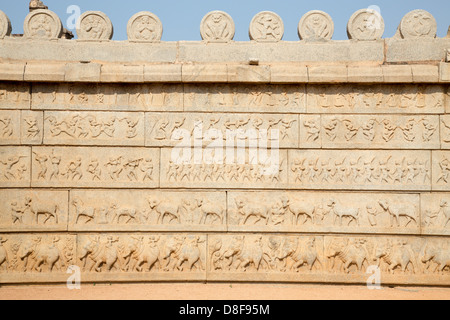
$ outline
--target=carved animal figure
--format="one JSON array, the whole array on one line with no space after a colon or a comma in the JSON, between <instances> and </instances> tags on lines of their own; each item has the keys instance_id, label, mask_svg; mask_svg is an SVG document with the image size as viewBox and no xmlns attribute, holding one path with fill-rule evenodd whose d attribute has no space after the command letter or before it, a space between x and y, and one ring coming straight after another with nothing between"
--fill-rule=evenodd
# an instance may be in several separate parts
<instances>
[{"instance_id":1,"label":"carved animal figure","mask_svg":"<svg viewBox=\"0 0 450 320\"><path fill-rule=\"evenodd\" d=\"M94 208L84 208L84 204L82 200L81 199L77 197L72 202L72 204L75 208L75 224L78 224L80 217L84 217L87 218L85 224L86 224L94 220L95 218L96 213L96 209Z\"/></svg>"},{"instance_id":2,"label":"carved animal figure","mask_svg":"<svg viewBox=\"0 0 450 320\"><path fill-rule=\"evenodd\" d=\"M397 227L400 227L400 217L406 217L408 221L405 226L406 228L413 220L418 225L418 219L416 209L414 206L409 207L405 205L395 205L391 204L386 200L382 200L378 203L384 211L390 214L391 218L391 227L394 227L394 220L396 221Z\"/></svg>"},{"instance_id":3,"label":"carved animal figure","mask_svg":"<svg viewBox=\"0 0 450 320\"><path fill-rule=\"evenodd\" d=\"M61 259L60 250L56 247L55 243L57 239L54 240L54 244L52 245L43 244L41 238L36 239L32 240L25 243L21 246L18 252L18 256L21 260L25 261L24 268L24 272L28 271L28 266L30 271L36 271L41 272L42 270L41 265L48 265L49 271L51 272L55 266L57 270L61 270Z\"/></svg>"},{"instance_id":4,"label":"carved animal figure","mask_svg":"<svg viewBox=\"0 0 450 320\"><path fill-rule=\"evenodd\" d=\"M166 202L150 199L148 199L148 203L150 207L150 209L155 211L158 215L157 224L161 224L164 222L164 218L167 216L171 217L170 221L176 220L180 223L182 222L181 218L181 214L186 213L186 208L182 205L176 203L170 202Z\"/></svg>"},{"instance_id":5,"label":"carved animal figure","mask_svg":"<svg viewBox=\"0 0 450 320\"><path fill-rule=\"evenodd\" d=\"M54 218L56 225L58 222L58 217L59 207L58 205L54 205L49 208L41 204L33 204L33 200L30 198L26 198L25 205L25 211L23 212L29 211L34 217L35 215L35 221L37 225L39 222L39 216L44 214L45 218L45 219L43 223L44 224L52 217Z\"/></svg>"},{"instance_id":6,"label":"carved animal figure","mask_svg":"<svg viewBox=\"0 0 450 320\"><path fill-rule=\"evenodd\" d=\"M201 270L205 270L201 258L201 254L198 245L202 240L198 237L194 237L192 240L187 237L172 237L167 241L165 245L161 256L162 260L166 260L167 261L164 267L164 271L168 271L177 269L182 272L184 268L182 267L183 263L187 262L188 268L191 272L195 266ZM171 259L173 256L173 262Z\"/></svg>"},{"instance_id":7,"label":"carved animal figure","mask_svg":"<svg viewBox=\"0 0 450 320\"><path fill-rule=\"evenodd\" d=\"M249 266L253 264L257 271L258 269L259 271L264 254L262 246L262 237L261 236L251 241L247 240L249 239L244 239L242 248L240 252L236 256L236 261L235 259L236 264L235 267L237 271L240 267L243 272L245 272Z\"/></svg>"},{"instance_id":8,"label":"carved animal figure","mask_svg":"<svg viewBox=\"0 0 450 320\"><path fill-rule=\"evenodd\" d=\"M333 242L328 249L327 256L328 259L334 259L336 258L342 261L343 265L343 268L346 273L350 272L349 267L356 264L358 272L361 272L363 267L364 263L369 261L369 255L364 245L366 241L362 240L351 240L345 244L337 243ZM332 268L334 268L334 264L333 262Z\"/></svg>"},{"instance_id":9,"label":"carved animal figure","mask_svg":"<svg viewBox=\"0 0 450 320\"><path fill-rule=\"evenodd\" d=\"M116 248L113 243L118 241L118 239L114 239L110 236L107 243L101 243L100 238L90 239L83 247L80 254L80 260L83 261L84 260L83 268L86 269L87 259L91 259L94 263L90 266L89 271L95 270L97 272L102 272L102 266L105 265L107 271L111 271L115 265L118 260L118 253Z\"/></svg>"},{"instance_id":10,"label":"carved animal figure","mask_svg":"<svg viewBox=\"0 0 450 320\"><path fill-rule=\"evenodd\" d=\"M112 218L111 221L113 223L115 222L119 224L121 217L125 217L129 218L125 221L125 224L129 223L132 220L137 220L137 210L133 208L119 208L117 204L113 204L111 207Z\"/></svg>"},{"instance_id":11,"label":"carved animal figure","mask_svg":"<svg viewBox=\"0 0 450 320\"><path fill-rule=\"evenodd\" d=\"M204 270L204 266L201 259L201 253L198 244L203 242L200 237L195 237L191 239L185 237L181 246L175 254L176 259L177 258L178 262L176 266L179 271L183 271L184 268L182 266L184 262L187 262L188 271L192 271L195 266L200 270Z\"/></svg>"},{"instance_id":12,"label":"carved animal figure","mask_svg":"<svg viewBox=\"0 0 450 320\"><path fill-rule=\"evenodd\" d=\"M147 270L149 273L156 264L160 259L160 251L158 246L158 242L160 239L160 237L151 237L148 242L148 246L144 244L144 238L142 237L140 238L134 238L135 241L130 249L129 254L125 256L125 258L130 257L133 262L130 269L132 271L136 270L140 272L144 271L143 266L147 262Z\"/></svg>"},{"instance_id":13,"label":"carved animal figure","mask_svg":"<svg viewBox=\"0 0 450 320\"><path fill-rule=\"evenodd\" d=\"M292 225L298 225L299 220L300 216L304 216L304 220L302 224L304 224L307 222L308 218L311 220L312 224L314 224L316 207L313 205L306 203L302 203L298 201L293 202L286 198L284 198L283 200L282 198L283 207L287 210L292 213L293 217L291 221Z\"/></svg>"},{"instance_id":14,"label":"carved animal figure","mask_svg":"<svg viewBox=\"0 0 450 320\"><path fill-rule=\"evenodd\" d=\"M225 209L218 204L215 204L201 200L196 200L197 207L199 208L202 214L199 224L206 224L206 223L208 216L212 216L218 219L222 225L223 223Z\"/></svg>"},{"instance_id":15,"label":"carved animal figure","mask_svg":"<svg viewBox=\"0 0 450 320\"><path fill-rule=\"evenodd\" d=\"M1 268L4 264L6 269L7 270L9 266L9 261L7 252L4 246L3 247L3 243L7 242L7 240L3 240L2 236L1 238L0 236L0 266Z\"/></svg>"},{"instance_id":16,"label":"carved animal figure","mask_svg":"<svg viewBox=\"0 0 450 320\"><path fill-rule=\"evenodd\" d=\"M377 247L375 251L375 257L378 263L379 268L382 260L389 265L388 270L393 275L395 268L400 266L403 273L406 273L409 264L411 264L413 268L413 272L417 271L417 266L415 262L414 254L410 248L404 243L397 245L393 245L391 241L387 241L386 245Z\"/></svg>"},{"instance_id":17,"label":"carved animal figure","mask_svg":"<svg viewBox=\"0 0 450 320\"><path fill-rule=\"evenodd\" d=\"M335 216L334 223L339 219L340 227L341 225L342 227L344 218L349 218L350 220L348 224L349 227L351 223L354 220L359 227L360 224L360 213L361 209L359 208L347 208L339 204L334 200L331 200L329 206L332 210Z\"/></svg>"},{"instance_id":18,"label":"carved animal figure","mask_svg":"<svg viewBox=\"0 0 450 320\"><path fill-rule=\"evenodd\" d=\"M439 248L435 246L430 246L428 243L424 248L421 259L423 263L434 262L436 265L434 272L439 272L444 273L444 271L448 266L450 269L450 252L448 249L446 250L442 248Z\"/></svg>"},{"instance_id":19,"label":"carved animal figure","mask_svg":"<svg viewBox=\"0 0 450 320\"><path fill-rule=\"evenodd\" d=\"M238 210L238 213L243 216L243 219L241 220L240 225L245 225L248 221L250 217L256 217L257 219L255 222L255 224L264 219L266 221L266 225L268 224L270 216L270 209L266 206L262 204L254 203L250 202L245 198L236 198L235 202Z\"/></svg>"},{"instance_id":20,"label":"carved animal figure","mask_svg":"<svg viewBox=\"0 0 450 320\"><path fill-rule=\"evenodd\" d=\"M319 259L317 251L315 239L313 238L308 240L304 246L300 245L298 246L296 251L290 257L296 262L292 265L291 269L299 273L299 268L304 265L308 266L311 272L313 268L317 262L322 268L322 264Z\"/></svg>"}]
</instances>

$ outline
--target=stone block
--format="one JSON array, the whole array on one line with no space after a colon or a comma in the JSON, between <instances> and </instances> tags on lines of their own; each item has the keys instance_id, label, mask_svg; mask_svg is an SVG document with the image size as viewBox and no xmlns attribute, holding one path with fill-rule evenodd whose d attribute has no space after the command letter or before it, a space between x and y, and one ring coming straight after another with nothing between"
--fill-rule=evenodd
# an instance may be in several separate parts
<instances>
[{"instance_id":1,"label":"stone block","mask_svg":"<svg viewBox=\"0 0 450 320\"><path fill-rule=\"evenodd\" d=\"M184 93L184 110L187 112L211 112L211 110L218 112L249 113L249 112L270 113L291 113L298 114L306 111L306 93L304 85L272 85L268 86L258 85L239 85L235 84L223 85L215 85L210 84L201 86L195 85L185 85Z\"/></svg>"},{"instance_id":2,"label":"stone block","mask_svg":"<svg viewBox=\"0 0 450 320\"><path fill-rule=\"evenodd\" d=\"M295 83L308 83L309 79L308 74L308 69L305 65L289 64L275 64L270 64L271 74L271 84Z\"/></svg>"},{"instance_id":3,"label":"stone block","mask_svg":"<svg viewBox=\"0 0 450 320\"><path fill-rule=\"evenodd\" d=\"M427 193L425 194L421 194L421 202L422 224L422 233L428 235L439 235L450 236L450 216L449 212L450 194L448 193Z\"/></svg>"},{"instance_id":4,"label":"stone block","mask_svg":"<svg viewBox=\"0 0 450 320\"><path fill-rule=\"evenodd\" d=\"M372 151L366 150L362 151L348 150L288 150L289 161L288 168L290 189L321 190L374 190L407 191L424 191L431 190L431 151ZM435 161L432 168L436 166Z\"/></svg>"},{"instance_id":5,"label":"stone block","mask_svg":"<svg viewBox=\"0 0 450 320\"><path fill-rule=\"evenodd\" d=\"M193 114L167 113L146 113L146 146L155 147L172 147L180 145L181 139L194 145L194 143L206 147L215 143L217 139L234 145L243 144L256 146L265 141L270 148L272 132L278 136L280 148L298 148L299 122L297 115L264 114L258 115L250 114L200 113Z\"/></svg>"},{"instance_id":6,"label":"stone block","mask_svg":"<svg viewBox=\"0 0 450 320\"><path fill-rule=\"evenodd\" d=\"M65 78L65 74L66 66L64 63L58 63L38 62L40 63L32 62L28 62L25 68L24 81L51 82L64 82Z\"/></svg>"},{"instance_id":7,"label":"stone block","mask_svg":"<svg viewBox=\"0 0 450 320\"><path fill-rule=\"evenodd\" d=\"M406 39L398 40L390 39L386 40L387 51L386 52L386 63L411 62L430 62L432 61L437 62L445 60L445 50L450 47L450 39L443 38L432 39L434 38L421 38L419 42L416 37L415 39Z\"/></svg>"},{"instance_id":8,"label":"stone block","mask_svg":"<svg viewBox=\"0 0 450 320\"><path fill-rule=\"evenodd\" d=\"M320 132L316 135L320 135L321 147L325 149L425 149L440 149L439 126L439 116L426 115L416 116L390 115L322 115L320 123ZM306 133L306 137L316 134L317 129L302 122L303 129ZM303 139L300 145L303 146Z\"/></svg>"},{"instance_id":9,"label":"stone block","mask_svg":"<svg viewBox=\"0 0 450 320\"><path fill-rule=\"evenodd\" d=\"M307 107L307 113L356 114L403 113L414 114L435 114L444 113L445 100L443 87L436 85L425 86L417 85L381 85L371 86L358 85L350 86L338 85L328 86L322 85L312 86L308 86Z\"/></svg>"},{"instance_id":10,"label":"stone block","mask_svg":"<svg viewBox=\"0 0 450 320\"><path fill-rule=\"evenodd\" d=\"M65 76L65 81L70 82L100 82L101 78L101 65L96 63L69 63L66 65Z\"/></svg>"},{"instance_id":11,"label":"stone block","mask_svg":"<svg viewBox=\"0 0 450 320\"><path fill-rule=\"evenodd\" d=\"M144 82L144 65L133 65L111 64L105 64L101 66L101 72L100 81L102 82L117 83L115 82L124 83L140 83Z\"/></svg>"},{"instance_id":12,"label":"stone block","mask_svg":"<svg viewBox=\"0 0 450 320\"><path fill-rule=\"evenodd\" d=\"M417 284L446 285L450 284L450 276L446 274L438 277L427 269L427 262L423 263L422 249L426 248L427 253L440 252L442 246L448 245L448 238L439 239L404 236L331 236L264 234L246 233L237 235L229 234L215 234L208 237L208 269L207 277L208 281L266 282L283 282L306 283L317 282L359 284L367 285L367 274L369 262L374 259L374 255L380 257L380 264L381 276L385 285L406 284L410 285ZM403 256L406 270L400 270L388 256ZM348 252L359 252L351 261L345 256ZM230 256L227 260L218 258L224 255ZM432 257L433 262L439 261L439 258ZM242 268L242 261L247 262L246 266ZM394 268L397 272L392 275ZM270 263L274 261L279 263Z\"/></svg>"},{"instance_id":13,"label":"stone block","mask_svg":"<svg viewBox=\"0 0 450 320\"><path fill-rule=\"evenodd\" d=\"M203 65L195 64L182 64L182 82L188 83L193 82L202 82L225 83L228 81L228 69L226 64L201 64Z\"/></svg>"},{"instance_id":14,"label":"stone block","mask_svg":"<svg viewBox=\"0 0 450 320\"><path fill-rule=\"evenodd\" d=\"M348 66L348 82L365 83L380 83L384 81L383 74L383 69L379 66Z\"/></svg>"},{"instance_id":15,"label":"stone block","mask_svg":"<svg viewBox=\"0 0 450 320\"><path fill-rule=\"evenodd\" d=\"M75 85L66 83L48 85L38 84L33 84L33 109L42 110L77 110L120 111L183 111L183 85L157 84L140 84L136 85L124 84L79 84Z\"/></svg>"},{"instance_id":16,"label":"stone block","mask_svg":"<svg viewBox=\"0 0 450 320\"><path fill-rule=\"evenodd\" d=\"M413 75L412 66L408 65L384 65L382 67L384 82L387 83L412 83L413 81Z\"/></svg>"},{"instance_id":17,"label":"stone block","mask_svg":"<svg viewBox=\"0 0 450 320\"><path fill-rule=\"evenodd\" d=\"M413 81L415 83L438 83L439 81L439 67L434 65L412 65Z\"/></svg>"},{"instance_id":18,"label":"stone block","mask_svg":"<svg viewBox=\"0 0 450 320\"><path fill-rule=\"evenodd\" d=\"M0 82L0 109L30 109L31 105L30 86L29 84L12 82Z\"/></svg>"},{"instance_id":19,"label":"stone block","mask_svg":"<svg viewBox=\"0 0 450 320\"><path fill-rule=\"evenodd\" d=\"M33 284L52 283L66 283L68 278L67 270L68 266L80 264L77 260L77 255L76 236L63 233L42 234L19 233L15 234L4 234L0 235L2 244L1 247L4 250L6 258L0 271L0 283L5 284L10 284L29 283Z\"/></svg>"},{"instance_id":20,"label":"stone block","mask_svg":"<svg viewBox=\"0 0 450 320\"><path fill-rule=\"evenodd\" d=\"M421 227L420 200L418 194L367 193L294 192L296 191L274 192L266 191L262 192L228 192L228 232L273 232L294 233L361 234L411 234L420 235ZM397 221L389 210L395 208L407 209L402 217Z\"/></svg>"},{"instance_id":21,"label":"stone block","mask_svg":"<svg viewBox=\"0 0 450 320\"><path fill-rule=\"evenodd\" d=\"M44 112L23 110L21 113L21 143L25 145L39 145L43 143L44 127Z\"/></svg>"},{"instance_id":22,"label":"stone block","mask_svg":"<svg viewBox=\"0 0 450 320\"><path fill-rule=\"evenodd\" d=\"M271 75L270 66L258 66L244 65L240 65L228 64L228 82L245 83L270 83L271 79Z\"/></svg>"},{"instance_id":23,"label":"stone block","mask_svg":"<svg viewBox=\"0 0 450 320\"><path fill-rule=\"evenodd\" d=\"M8 111L4 110L0 110L0 145L19 145L21 140L21 121L20 117L21 111L18 110L14 111L10 110Z\"/></svg>"},{"instance_id":24,"label":"stone block","mask_svg":"<svg viewBox=\"0 0 450 320\"><path fill-rule=\"evenodd\" d=\"M15 147L9 146L7 147L0 147L0 168L2 173L0 176L0 188L25 188L30 187L31 175L31 169L30 165L31 155L31 148L27 147Z\"/></svg>"},{"instance_id":25,"label":"stone block","mask_svg":"<svg viewBox=\"0 0 450 320\"><path fill-rule=\"evenodd\" d=\"M322 146L322 130L321 115L316 115L304 114L300 116L300 120L299 125L300 129L299 144L299 148L304 149L308 148L309 149L320 149Z\"/></svg>"},{"instance_id":26,"label":"stone block","mask_svg":"<svg viewBox=\"0 0 450 320\"><path fill-rule=\"evenodd\" d=\"M225 192L179 192L157 191L115 190L99 191L88 190L86 191L77 190L70 193L70 212L69 231L96 232L115 231L120 232L157 231L164 232L168 231L179 232L215 232L227 230L227 208Z\"/></svg>"},{"instance_id":27,"label":"stone block","mask_svg":"<svg viewBox=\"0 0 450 320\"><path fill-rule=\"evenodd\" d=\"M450 63L443 63L443 61L440 65L440 81L443 82L450 82Z\"/></svg>"},{"instance_id":28,"label":"stone block","mask_svg":"<svg viewBox=\"0 0 450 320\"><path fill-rule=\"evenodd\" d=\"M33 169L32 186L42 188L147 188L151 189L159 187L159 150L146 148L106 148L102 147L90 148L60 147L33 147L33 156L32 163Z\"/></svg>"},{"instance_id":29,"label":"stone block","mask_svg":"<svg viewBox=\"0 0 450 320\"><path fill-rule=\"evenodd\" d=\"M145 140L144 117L144 113L122 113L94 112L77 112L77 113L53 111L46 111L44 117L44 140L45 144L56 145L94 145L98 146L102 145L123 146L144 146Z\"/></svg>"},{"instance_id":30,"label":"stone block","mask_svg":"<svg viewBox=\"0 0 450 320\"><path fill-rule=\"evenodd\" d=\"M0 63L0 79L3 81L24 81L25 64L26 63Z\"/></svg>"},{"instance_id":31,"label":"stone block","mask_svg":"<svg viewBox=\"0 0 450 320\"><path fill-rule=\"evenodd\" d=\"M188 281L206 281L207 247L207 236L199 234L185 234L181 233L171 234L142 234L135 232L131 233L120 233L116 234L104 233L100 236L93 234L83 234L77 236L77 263L82 269L84 282L121 282L125 281L140 282L155 281L159 282ZM101 262L95 253L106 246L110 252L119 257L114 261L110 260L95 267L96 263ZM131 253L130 259L126 259L121 248L128 248ZM86 247L93 249L83 257Z\"/></svg>"},{"instance_id":32,"label":"stone block","mask_svg":"<svg viewBox=\"0 0 450 320\"><path fill-rule=\"evenodd\" d=\"M262 189L266 188L275 189L282 189L287 187L287 150L268 149L265 158L261 155L261 150L255 149L238 149L232 148L228 154L225 147L205 148L201 150L196 150L191 146L161 150L161 188L207 188L222 189L247 188Z\"/></svg>"},{"instance_id":33,"label":"stone block","mask_svg":"<svg viewBox=\"0 0 450 320\"><path fill-rule=\"evenodd\" d=\"M156 64L154 65L144 65L144 81L147 82L182 82L182 64Z\"/></svg>"},{"instance_id":34,"label":"stone block","mask_svg":"<svg viewBox=\"0 0 450 320\"><path fill-rule=\"evenodd\" d=\"M24 190L8 189L10 190L0 190L0 197L5 200L0 203L0 232L44 232L67 231L68 211L68 191Z\"/></svg>"},{"instance_id":35,"label":"stone block","mask_svg":"<svg viewBox=\"0 0 450 320\"><path fill-rule=\"evenodd\" d=\"M348 82L348 70L347 66L332 65L328 66L312 66L308 67L309 83L344 83Z\"/></svg>"}]
</instances>

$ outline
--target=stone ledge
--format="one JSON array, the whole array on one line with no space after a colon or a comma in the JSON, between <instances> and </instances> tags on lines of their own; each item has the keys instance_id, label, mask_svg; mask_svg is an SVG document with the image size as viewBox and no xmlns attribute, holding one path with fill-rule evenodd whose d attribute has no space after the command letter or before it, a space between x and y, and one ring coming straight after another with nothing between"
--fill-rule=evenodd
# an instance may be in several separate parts
<instances>
[{"instance_id":1,"label":"stone ledge","mask_svg":"<svg viewBox=\"0 0 450 320\"><path fill-rule=\"evenodd\" d=\"M1 63L0 66L0 78L1 80L10 81L23 81L24 79L25 67L26 63Z\"/></svg>"},{"instance_id":2,"label":"stone ledge","mask_svg":"<svg viewBox=\"0 0 450 320\"><path fill-rule=\"evenodd\" d=\"M440 66L440 81L443 82L450 82L450 63L441 63Z\"/></svg>"},{"instance_id":3,"label":"stone ledge","mask_svg":"<svg viewBox=\"0 0 450 320\"><path fill-rule=\"evenodd\" d=\"M134 83L263 83L281 84L354 83L431 83L448 82L448 63L443 63L439 65L427 64L382 65L350 64L309 65L298 63L270 63L258 65L243 64L220 64L214 63L192 64L135 64L107 63L103 64L90 62L72 63L32 61L26 62L0 63L0 81L60 82L77 82Z\"/></svg>"}]
</instances>

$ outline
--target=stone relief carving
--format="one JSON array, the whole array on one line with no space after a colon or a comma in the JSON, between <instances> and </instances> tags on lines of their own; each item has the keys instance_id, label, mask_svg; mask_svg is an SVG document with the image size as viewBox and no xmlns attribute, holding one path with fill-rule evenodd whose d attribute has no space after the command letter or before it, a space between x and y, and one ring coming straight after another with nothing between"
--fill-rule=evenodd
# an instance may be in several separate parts
<instances>
[{"instance_id":1,"label":"stone relief carving","mask_svg":"<svg viewBox=\"0 0 450 320\"><path fill-rule=\"evenodd\" d=\"M40 10L35 10L29 13L25 20L24 25L24 36L27 38L32 38L44 40L54 40L60 38L62 34L63 30L62 23L57 14L49 10L39 9Z\"/></svg>"},{"instance_id":2,"label":"stone relief carving","mask_svg":"<svg viewBox=\"0 0 450 320\"><path fill-rule=\"evenodd\" d=\"M437 31L437 24L435 18L428 12L424 10L414 10L409 13L403 18L399 27L400 36L405 39L430 38L435 38Z\"/></svg>"},{"instance_id":3,"label":"stone relief carving","mask_svg":"<svg viewBox=\"0 0 450 320\"><path fill-rule=\"evenodd\" d=\"M225 12L221 11L212 11L205 16L202 21L200 26L200 30L202 39L211 42L227 42L233 40L235 33L235 25L233 20L231 16Z\"/></svg>"},{"instance_id":4,"label":"stone relief carving","mask_svg":"<svg viewBox=\"0 0 450 320\"><path fill-rule=\"evenodd\" d=\"M246 193L230 193L228 198L229 218L229 228L234 231L249 230L262 231L275 230L290 231L294 230L305 231L344 233L350 230L357 230L361 233L398 233L420 231L420 208L419 197L415 195L361 194L348 194L344 193L336 194L327 193L263 192L259 194L248 192ZM357 196L358 204L352 204L352 200Z\"/></svg>"},{"instance_id":5,"label":"stone relief carving","mask_svg":"<svg viewBox=\"0 0 450 320\"><path fill-rule=\"evenodd\" d=\"M154 14L150 12L143 11L134 15L129 21L127 27L128 41L145 42L156 42L161 40L163 31L163 27L161 22L159 18Z\"/></svg>"},{"instance_id":6,"label":"stone relief carving","mask_svg":"<svg viewBox=\"0 0 450 320\"><path fill-rule=\"evenodd\" d=\"M183 87L179 85L158 84L152 85L107 85L103 84L93 85L76 85L64 83L66 84L44 85L33 85L33 109L88 110L100 110L109 111L113 110L122 111L148 111L152 110L161 111L181 111L182 107Z\"/></svg>"},{"instance_id":7,"label":"stone relief carving","mask_svg":"<svg viewBox=\"0 0 450 320\"><path fill-rule=\"evenodd\" d=\"M384 20L379 12L373 9L363 9L354 13L350 19L348 23L347 30L349 39L360 40L380 40L384 34L385 26Z\"/></svg>"},{"instance_id":8,"label":"stone relief carving","mask_svg":"<svg viewBox=\"0 0 450 320\"><path fill-rule=\"evenodd\" d=\"M450 234L450 200L447 193L442 193L438 194L434 193L432 194L422 194L421 198L422 225L424 234L441 234L446 235Z\"/></svg>"},{"instance_id":9,"label":"stone relief carving","mask_svg":"<svg viewBox=\"0 0 450 320\"><path fill-rule=\"evenodd\" d=\"M0 238L0 267L0 273L5 274L11 274L18 273L22 274L51 273L58 273L65 274L67 266L75 264L75 256L76 244L75 237L63 235L2 235Z\"/></svg>"},{"instance_id":10,"label":"stone relief carving","mask_svg":"<svg viewBox=\"0 0 450 320\"><path fill-rule=\"evenodd\" d=\"M149 236L137 235L129 235L79 236L78 249L78 258L84 271L88 273L166 273L201 273L205 271L206 261L205 255L206 237L194 235L153 235Z\"/></svg>"},{"instance_id":11,"label":"stone relief carving","mask_svg":"<svg viewBox=\"0 0 450 320\"><path fill-rule=\"evenodd\" d=\"M0 147L0 187L29 187L30 178L29 176L31 171L30 168L30 149L26 147Z\"/></svg>"},{"instance_id":12,"label":"stone relief carving","mask_svg":"<svg viewBox=\"0 0 450 320\"><path fill-rule=\"evenodd\" d=\"M4 12L0 10L0 39L2 39L8 36L10 36L12 30L12 26L10 21L8 17Z\"/></svg>"},{"instance_id":13,"label":"stone relief carving","mask_svg":"<svg viewBox=\"0 0 450 320\"><path fill-rule=\"evenodd\" d=\"M47 10L48 8L42 1L38 0L30 0L29 7L30 12L31 12L38 9L42 9Z\"/></svg>"},{"instance_id":14,"label":"stone relief carving","mask_svg":"<svg viewBox=\"0 0 450 320\"><path fill-rule=\"evenodd\" d=\"M68 191L49 191L17 190L13 189L11 190L0 190L0 194L2 198L8 200L0 203L0 230L5 232L14 231L21 231L25 232L32 231L42 232L63 231L67 231L67 223L68 215L67 211L68 203Z\"/></svg>"},{"instance_id":15,"label":"stone relief carving","mask_svg":"<svg viewBox=\"0 0 450 320\"><path fill-rule=\"evenodd\" d=\"M20 83L2 82L0 85L0 109L30 109L30 89L29 85L24 84Z\"/></svg>"},{"instance_id":16,"label":"stone relief carving","mask_svg":"<svg viewBox=\"0 0 450 320\"><path fill-rule=\"evenodd\" d=\"M287 112L296 113L305 111L306 94L304 86L265 86L251 85L245 86L229 85L207 86L194 86L189 85L185 86L184 105L188 111L203 111L208 112L213 108L219 112L262 112L283 113Z\"/></svg>"},{"instance_id":17,"label":"stone relief carving","mask_svg":"<svg viewBox=\"0 0 450 320\"><path fill-rule=\"evenodd\" d=\"M51 187L49 186L61 187L65 186L72 187L97 187L101 186L114 187L121 187L125 186L132 187L154 187L158 182L158 170L154 169L159 167L158 150L138 148L102 148L97 150L90 148L64 148L38 147L33 149L33 185L38 186Z\"/></svg>"},{"instance_id":18,"label":"stone relief carving","mask_svg":"<svg viewBox=\"0 0 450 320\"><path fill-rule=\"evenodd\" d=\"M380 85L371 86L369 91L365 86L346 86L336 85L334 86L312 86L308 87L308 112L325 113L401 113L405 112L416 113L441 113L445 105L444 98L444 88L439 86L407 85Z\"/></svg>"},{"instance_id":19,"label":"stone relief carving","mask_svg":"<svg viewBox=\"0 0 450 320\"><path fill-rule=\"evenodd\" d=\"M104 41L111 40L113 36L113 26L110 19L103 13L98 11L87 11L80 16L77 23L77 35L80 40Z\"/></svg>"},{"instance_id":20,"label":"stone relief carving","mask_svg":"<svg viewBox=\"0 0 450 320\"><path fill-rule=\"evenodd\" d=\"M221 113L212 114L200 113L193 115L181 115L177 113L146 113L146 126L147 132L146 141L146 145L151 146L172 146L181 143L176 139L180 138L179 130L183 130L190 135L193 144L195 140L203 139L203 146L207 146L214 141L223 139L225 145L227 138L227 131L232 132L236 135L232 138L236 146L240 143L247 145L251 142L257 144L262 140L266 140L269 148L271 144L271 134L273 130L278 132L280 146L288 148L297 147L298 137L298 116L290 115L255 115L247 114L237 115ZM232 139L228 136L228 141Z\"/></svg>"},{"instance_id":21,"label":"stone relief carving","mask_svg":"<svg viewBox=\"0 0 450 320\"><path fill-rule=\"evenodd\" d=\"M128 227L130 231L135 230L183 230L190 231L194 229L199 230L224 230L226 222L226 204L225 193L192 193L128 191L116 192L112 191L104 192L100 191L90 192L74 191L71 195L71 212L70 227L77 230L103 230L120 231Z\"/></svg>"},{"instance_id":22,"label":"stone relief carving","mask_svg":"<svg viewBox=\"0 0 450 320\"><path fill-rule=\"evenodd\" d=\"M47 143L64 144L98 144L100 140L105 144L121 144L129 145L135 143L141 146L144 139L144 133L143 114L129 113L79 113L57 112L45 112L45 131L44 138Z\"/></svg>"},{"instance_id":23,"label":"stone relief carving","mask_svg":"<svg viewBox=\"0 0 450 320\"><path fill-rule=\"evenodd\" d=\"M249 34L251 40L262 42L277 42L282 40L284 33L284 25L282 19L276 13L265 11L257 14L252 20L250 26Z\"/></svg>"},{"instance_id":24,"label":"stone relief carving","mask_svg":"<svg viewBox=\"0 0 450 320\"><path fill-rule=\"evenodd\" d=\"M439 128L439 118L435 116L393 116L387 115L383 116L373 115L361 116L355 115L311 116L307 115L301 117L300 122L303 127L301 130L301 140L300 147L304 142L306 147L345 148L349 147L373 149L380 148L414 149L421 148L429 148L440 149Z\"/></svg>"},{"instance_id":25,"label":"stone relief carving","mask_svg":"<svg viewBox=\"0 0 450 320\"><path fill-rule=\"evenodd\" d=\"M300 21L298 27L298 33L301 40L331 40L334 33L334 23L330 15L322 11L317 10L313 10L305 14Z\"/></svg>"},{"instance_id":26,"label":"stone relief carving","mask_svg":"<svg viewBox=\"0 0 450 320\"><path fill-rule=\"evenodd\" d=\"M260 272L271 273L279 272L294 273L305 273L316 272L323 268L321 251L322 243L321 238L309 237L288 237L261 235L249 235L233 236L210 236L208 241L209 247L209 251L208 258L211 272L232 273L256 273Z\"/></svg>"},{"instance_id":27,"label":"stone relief carving","mask_svg":"<svg viewBox=\"0 0 450 320\"><path fill-rule=\"evenodd\" d=\"M269 185L278 188L283 187L287 180L286 163L287 165L286 152L282 150L279 153L279 162L272 159L270 151L265 162L254 162L255 158L250 160L248 151L242 151L246 158L241 164L235 159L234 163L228 162L224 156L222 161L213 162L213 159L218 157L221 151L213 148L205 148L203 151L205 155L202 162L196 163L195 159L193 155L185 161L178 163L173 159L171 150L162 149L162 155L161 182L162 186L169 186L198 187L203 186L207 187L214 186L214 188L228 188L231 186L260 186Z\"/></svg>"},{"instance_id":28,"label":"stone relief carving","mask_svg":"<svg viewBox=\"0 0 450 320\"><path fill-rule=\"evenodd\" d=\"M290 160L289 170L290 174L290 183L307 188L318 186L325 188L376 189L391 190L400 189L429 190L431 179L431 162L429 153L409 151L402 152L396 151L379 153L367 151L303 151L292 151L289 156Z\"/></svg>"}]
</instances>

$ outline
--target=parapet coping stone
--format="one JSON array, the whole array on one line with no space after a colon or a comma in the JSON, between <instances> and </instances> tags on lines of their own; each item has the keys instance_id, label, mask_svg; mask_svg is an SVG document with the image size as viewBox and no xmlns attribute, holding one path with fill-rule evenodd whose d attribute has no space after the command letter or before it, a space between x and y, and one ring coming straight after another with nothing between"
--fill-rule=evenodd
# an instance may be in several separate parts
<instances>
[{"instance_id":1,"label":"parapet coping stone","mask_svg":"<svg viewBox=\"0 0 450 320\"><path fill-rule=\"evenodd\" d=\"M51 41L16 39L9 38L0 40L0 81L56 82L149 83L269 83L276 84L317 83L449 83L449 63L445 62L450 45L450 39L433 39L421 41L402 40L354 41L350 40L342 41L312 42L308 41L268 43L244 42L215 43L182 41L178 42L136 43L125 41L112 41L95 43L60 39Z\"/></svg>"}]
</instances>

